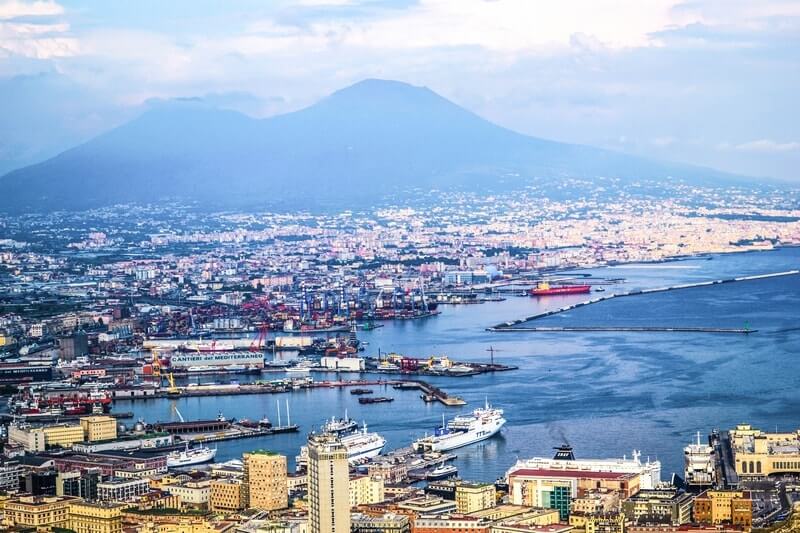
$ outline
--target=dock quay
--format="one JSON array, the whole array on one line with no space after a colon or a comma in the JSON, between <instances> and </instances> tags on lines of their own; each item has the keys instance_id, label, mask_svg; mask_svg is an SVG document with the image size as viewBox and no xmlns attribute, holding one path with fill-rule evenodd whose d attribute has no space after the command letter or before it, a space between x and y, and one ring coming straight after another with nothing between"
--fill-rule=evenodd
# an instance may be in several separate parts
<instances>
[{"instance_id":1,"label":"dock quay","mask_svg":"<svg viewBox=\"0 0 800 533\"><path fill-rule=\"evenodd\" d=\"M0 413L0 422L10 422L14 420L26 422L36 422L49 423L71 421L76 421L83 417L92 416L91 413L87 414L63 415L52 415L22 414L16 415L8 413ZM110 416L117 419L130 419L134 418L134 412L114 412L110 413L104 413L105 416Z\"/></svg>"},{"instance_id":2,"label":"dock quay","mask_svg":"<svg viewBox=\"0 0 800 533\"><path fill-rule=\"evenodd\" d=\"M285 426L266 428L247 428L237 425L233 425L225 431L212 433L203 433L188 435L182 435L181 440L193 443L207 443L241 439L262 437L285 433L294 433L299 431L299 426L295 424Z\"/></svg>"},{"instance_id":3,"label":"dock quay","mask_svg":"<svg viewBox=\"0 0 800 533\"><path fill-rule=\"evenodd\" d=\"M588 326L586 327L577 326L573 327L536 327L504 328L494 329L491 331L506 332L684 332L717 333L748 334L757 332L759 330L746 328L725 328L703 327L666 327L644 326Z\"/></svg>"},{"instance_id":4,"label":"dock quay","mask_svg":"<svg viewBox=\"0 0 800 533\"><path fill-rule=\"evenodd\" d=\"M789 271L721 279L709 281L684 284L658 288L640 289L598 297L571 305L532 315L519 319L502 323L486 328L486 331L496 332L501 331L527 331L528 329L515 327L525 323L551 316L589 305L598 303L616 298L695 288L731 283L750 281L796 275L800 274L800 270L791 270ZM680 331L673 328L668 331ZM661 331L659 328L651 331ZM745 330L735 332L745 333ZM713 328L700 328L704 330ZM753 332L751 329L746 332Z\"/></svg>"},{"instance_id":5,"label":"dock quay","mask_svg":"<svg viewBox=\"0 0 800 533\"><path fill-rule=\"evenodd\" d=\"M186 387L176 391L163 388L159 389L153 389L146 395L131 395L123 394L114 396L114 402L133 401L163 398L176 399L186 397L200 397L284 393L297 389L336 388L341 388L367 386L396 386L401 389L417 389L422 391L424 396L448 406L458 406L467 404L463 399L449 395L444 391L423 381L401 380L342 380L338 381L303 382L291 387L278 387L268 383ZM180 425L175 422L169 424Z\"/></svg>"},{"instance_id":6,"label":"dock quay","mask_svg":"<svg viewBox=\"0 0 800 533\"><path fill-rule=\"evenodd\" d=\"M438 401L446 406L452 407L466 405L466 401L459 397L455 396L451 396L442 390L424 381L405 381L396 383L393 387L399 390L412 390L416 389L422 392L423 401Z\"/></svg>"},{"instance_id":7,"label":"dock quay","mask_svg":"<svg viewBox=\"0 0 800 533\"><path fill-rule=\"evenodd\" d=\"M451 452L438 452L434 454L421 454L415 450L410 446L406 446L391 451L372 460L371 463L388 463L396 465L403 465L407 468L406 480L412 482L425 479L426 470L437 466L443 463L452 461L456 459L457 455Z\"/></svg>"}]
</instances>

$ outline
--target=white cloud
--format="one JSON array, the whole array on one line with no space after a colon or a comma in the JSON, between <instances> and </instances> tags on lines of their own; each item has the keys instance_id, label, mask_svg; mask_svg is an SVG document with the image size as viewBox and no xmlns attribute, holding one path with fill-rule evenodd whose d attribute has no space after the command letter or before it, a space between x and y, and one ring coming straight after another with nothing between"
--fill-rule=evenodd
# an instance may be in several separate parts
<instances>
[{"instance_id":1,"label":"white cloud","mask_svg":"<svg viewBox=\"0 0 800 533\"><path fill-rule=\"evenodd\" d=\"M6 56L19 56L32 59L44 60L74 56L79 52L78 39L69 35L70 25L62 21L50 22L48 18L46 22L35 22L38 17L51 17L61 15L65 12L60 5L52 1L21 2L16 0L0 3L0 54ZM24 17L29 20L23 23L16 20Z\"/></svg>"},{"instance_id":2,"label":"white cloud","mask_svg":"<svg viewBox=\"0 0 800 533\"><path fill-rule=\"evenodd\" d=\"M800 151L800 142L790 141L792 142L780 142L768 139L760 139L739 144L735 146L735 150L754 152L774 153Z\"/></svg>"},{"instance_id":3,"label":"white cloud","mask_svg":"<svg viewBox=\"0 0 800 533\"><path fill-rule=\"evenodd\" d=\"M31 2L27 2L18 0L8 0L0 2L0 20L7 20L21 17L34 16L52 16L64 14L64 8L52 0L39 0Z\"/></svg>"}]
</instances>

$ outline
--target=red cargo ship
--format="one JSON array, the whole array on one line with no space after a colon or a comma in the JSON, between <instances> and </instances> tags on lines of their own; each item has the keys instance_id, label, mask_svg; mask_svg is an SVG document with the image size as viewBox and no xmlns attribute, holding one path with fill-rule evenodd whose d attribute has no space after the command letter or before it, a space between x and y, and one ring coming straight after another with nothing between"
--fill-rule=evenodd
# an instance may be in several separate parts
<instances>
[{"instance_id":1,"label":"red cargo ship","mask_svg":"<svg viewBox=\"0 0 800 533\"><path fill-rule=\"evenodd\" d=\"M549 283L544 282L539 284L538 286L530 291L531 296L546 296L557 295L580 294L590 293L591 285L570 285L550 286Z\"/></svg>"}]
</instances>

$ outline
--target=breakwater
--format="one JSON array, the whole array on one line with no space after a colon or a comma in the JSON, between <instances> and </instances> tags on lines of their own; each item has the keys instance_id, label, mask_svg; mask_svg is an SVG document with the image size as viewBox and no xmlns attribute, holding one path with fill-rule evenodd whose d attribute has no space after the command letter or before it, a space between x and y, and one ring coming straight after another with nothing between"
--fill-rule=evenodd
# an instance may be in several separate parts
<instances>
[{"instance_id":1,"label":"breakwater","mask_svg":"<svg viewBox=\"0 0 800 533\"><path fill-rule=\"evenodd\" d=\"M796 275L800 274L800 270L791 270L781 272L729 278L701 282L689 283L657 288L641 289L606 295L556 309L505 322L486 328L487 331L526 331L531 328L517 328L522 324L582 307L617 298L671 291L711 286L715 285L773 278ZM700 330L709 329L715 328L700 328ZM738 332L745 333L746 329ZM631 331L629 328L624 331Z\"/></svg>"}]
</instances>

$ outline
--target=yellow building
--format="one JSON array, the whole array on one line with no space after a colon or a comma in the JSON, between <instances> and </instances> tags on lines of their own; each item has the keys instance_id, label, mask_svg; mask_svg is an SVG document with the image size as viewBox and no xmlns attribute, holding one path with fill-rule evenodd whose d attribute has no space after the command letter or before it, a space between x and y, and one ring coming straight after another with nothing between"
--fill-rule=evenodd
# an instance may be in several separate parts
<instances>
[{"instance_id":1,"label":"yellow building","mask_svg":"<svg viewBox=\"0 0 800 533\"><path fill-rule=\"evenodd\" d=\"M209 509L213 511L232 512L238 511L245 508L245 504L243 496L242 481L238 479L224 478L212 480L210 486Z\"/></svg>"},{"instance_id":2,"label":"yellow building","mask_svg":"<svg viewBox=\"0 0 800 533\"><path fill-rule=\"evenodd\" d=\"M588 533L623 533L624 530L625 516L621 513L595 514L589 515L581 513L574 513L569 515L569 525L577 529L581 529Z\"/></svg>"},{"instance_id":3,"label":"yellow building","mask_svg":"<svg viewBox=\"0 0 800 533\"><path fill-rule=\"evenodd\" d=\"M725 490L707 490L695 498L693 506L693 515L694 521L713 525L727 523L748 528L752 525L752 516L753 502L749 491Z\"/></svg>"},{"instance_id":4,"label":"yellow building","mask_svg":"<svg viewBox=\"0 0 800 533\"><path fill-rule=\"evenodd\" d=\"M455 494L457 510L459 513L466 514L496 506L496 491L493 484L470 483L462 483L456 487Z\"/></svg>"},{"instance_id":5,"label":"yellow building","mask_svg":"<svg viewBox=\"0 0 800 533\"><path fill-rule=\"evenodd\" d=\"M125 507L125 504L106 503L102 504L98 503L81 502L77 502L70 505L69 514L69 528L78 533L119 533L122 529L122 511Z\"/></svg>"},{"instance_id":6,"label":"yellow building","mask_svg":"<svg viewBox=\"0 0 800 533\"><path fill-rule=\"evenodd\" d=\"M84 438L83 429L80 424L76 424L62 423L39 427L32 426L28 424L9 425L8 432L8 437L10 442L20 444L29 452L45 451L48 448L56 446L69 447L75 443L82 442Z\"/></svg>"},{"instance_id":7,"label":"yellow building","mask_svg":"<svg viewBox=\"0 0 800 533\"><path fill-rule=\"evenodd\" d=\"M731 444L735 458L735 466L737 474L743 478L762 478L771 474L786 473L800 473L800 430L787 433L765 433L747 424L740 424L735 429L730 431Z\"/></svg>"},{"instance_id":8,"label":"yellow building","mask_svg":"<svg viewBox=\"0 0 800 533\"><path fill-rule=\"evenodd\" d=\"M117 438L117 424L116 419L110 416L98 416L89 416L80 418L80 422L84 435L85 441L92 442L112 440Z\"/></svg>"},{"instance_id":9,"label":"yellow building","mask_svg":"<svg viewBox=\"0 0 800 533\"><path fill-rule=\"evenodd\" d=\"M64 528L69 528L69 513L71 504L79 502L80 498L67 496L55 497L44 497L25 496L8 500L5 505L5 520L7 525L18 527L47 528L59 527Z\"/></svg>"},{"instance_id":10,"label":"yellow building","mask_svg":"<svg viewBox=\"0 0 800 533\"><path fill-rule=\"evenodd\" d=\"M247 507L270 511L287 508L288 504L287 461L286 457L269 451L261 450L243 454L244 464L243 492Z\"/></svg>"},{"instance_id":11,"label":"yellow building","mask_svg":"<svg viewBox=\"0 0 800 533\"><path fill-rule=\"evenodd\" d=\"M360 505L381 503L385 498L384 491L384 480L379 476L360 475L349 478L350 507L353 508Z\"/></svg>"}]
</instances>

